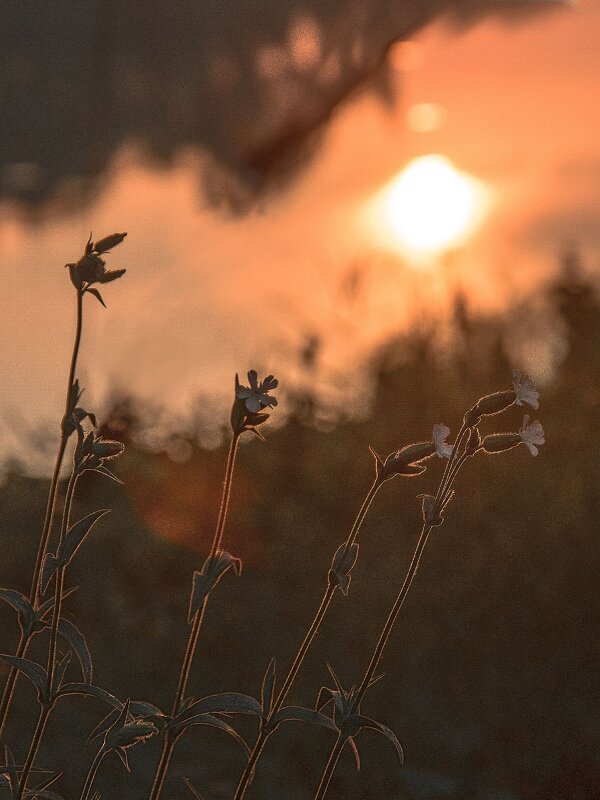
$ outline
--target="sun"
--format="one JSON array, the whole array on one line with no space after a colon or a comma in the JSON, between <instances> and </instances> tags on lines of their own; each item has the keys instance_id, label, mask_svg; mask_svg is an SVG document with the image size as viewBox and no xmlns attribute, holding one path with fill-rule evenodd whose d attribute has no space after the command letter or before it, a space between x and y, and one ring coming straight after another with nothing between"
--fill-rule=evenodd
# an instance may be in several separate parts
<instances>
[{"instance_id":1,"label":"sun","mask_svg":"<svg viewBox=\"0 0 600 800\"><path fill-rule=\"evenodd\" d=\"M471 176L456 169L449 159L440 155L426 155L413 160L383 188L369 205L368 215L371 229L380 243L415 259L434 257L465 242L474 232L483 218L487 203L487 193L483 184Z\"/></svg>"}]
</instances>

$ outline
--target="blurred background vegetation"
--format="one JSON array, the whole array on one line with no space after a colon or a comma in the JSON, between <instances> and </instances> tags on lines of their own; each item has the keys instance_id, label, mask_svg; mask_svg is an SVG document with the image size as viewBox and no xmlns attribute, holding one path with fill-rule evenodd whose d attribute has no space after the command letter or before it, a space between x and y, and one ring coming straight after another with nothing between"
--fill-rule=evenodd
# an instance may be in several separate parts
<instances>
[{"instance_id":1,"label":"blurred background vegetation","mask_svg":"<svg viewBox=\"0 0 600 800\"><path fill-rule=\"evenodd\" d=\"M371 690L364 711L392 727L405 747L406 765L400 768L388 742L362 734L363 771L356 773L350 752L344 754L332 785L331 797L425 800L597 800L600 783L598 665L599 661L598 434L600 415L600 302L573 250L564 257L558 276L538 290L564 336L565 355L552 380L542 388L540 414L548 442L534 461L523 447L501 456L474 458L461 475L443 527L435 529L382 665L386 677ZM305 388L284 400L293 410L284 426L264 425L267 442L247 441L240 449L225 547L244 561L242 578L226 577L212 597L190 688L195 695L231 689L257 695L267 662L274 655L283 673L313 613L335 548L342 542L371 480L373 467L368 444L384 454L429 435L434 422L445 422L456 432L464 412L480 395L510 386L511 370L503 344L516 317L526 315L534 297L497 318L473 315L464 299L457 296L450 343L440 346L432 324L388 343L373 356L362 415L357 422L356 407L324 429L312 384L319 367L319 342L315 337L299 355ZM118 400L103 426L103 433L126 442L128 450L116 468L126 487L90 480L82 490L78 513L110 505L114 509L74 560L69 581L81 587L67 602L69 612L85 631L95 660L96 682L119 695L169 705L186 635L186 614L192 573L208 550L215 521L227 447L200 449L193 419L160 453L143 448L140 433L145 411L132 397ZM358 679L407 566L421 524L417 494L436 487L443 464L436 459L421 478L388 482L375 501L361 534L361 554L347 599L338 595L289 700L310 705L328 678L324 662L330 661L347 685ZM48 487L13 460L0 494L1 585L27 590ZM301 800L315 787L333 738L329 731L290 724L272 738L260 765L250 797ZM245 760L241 748L214 730L198 728L180 743L169 781L169 799L190 797L180 778L188 775L207 798L229 797ZM82 743L103 712L93 701L74 701L58 710L43 749L42 762L65 771L59 785L66 796L77 796L93 751ZM104 797L146 797L145 766L157 761L158 740L132 751L133 775L128 777L117 759L107 761L98 782ZM31 724L13 714L9 735L20 758ZM6 651L16 642L17 626L8 609L0 608L0 626ZM513 408L507 416L489 421L488 429L519 429L523 409ZM30 686L19 684L18 704L34 704ZM253 737L253 722L241 728Z\"/></svg>"}]
</instances>

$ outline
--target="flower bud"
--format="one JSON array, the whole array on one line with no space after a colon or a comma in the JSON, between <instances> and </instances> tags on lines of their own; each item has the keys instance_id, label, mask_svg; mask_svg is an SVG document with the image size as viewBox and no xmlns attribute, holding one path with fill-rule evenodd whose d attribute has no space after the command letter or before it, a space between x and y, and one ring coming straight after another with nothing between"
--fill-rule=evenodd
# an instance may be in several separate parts
<instances>
[{"instance_id":1,"label":"flower bud","mask_svg":"<svg viewBox=\"0 0 600 800\"><path fill-rule=\"evenodd\" d=\"M378 477L382 480L387 480L395 475L414 476L422 474L425 471L426 467L418 462L428 458L435 454L436 450L436 445L432 442L418 442L407 446L400 450L389 455L384 462L377 461Z\"/></svg>"},{"instance_id":2,"label":"flower bud","mask_svg":"<svg viewBox=\"0 0 600 800\"><path fill-rule=\"evenodd\" d=\"M99 254L106 252L120 244L128 234L126 233L115 233L108 236L95 243L93 249Z\"/></svg>"},{"instance_id":3,"label":"flower bud","mask_svg":"<svg viewBox=\"0 0 600 800\"><path fill-rule=\"evenodd\" d=\"M517 396L515 391L507 390L488 395L478 400L475 406L466 413L464 419L465 425L474 426L480 421L481 417L493 415L500 413L510 407L515 401Z\"/></svg>"},{"instance_id":4,"label":"flower bud","mask_svg":"<svg viewBox=\"0 0 600 800\"><path fill-rule=\"evenodd\" d=\"M511 449L519 445L522 440L520 434L516 433L500 433L498 434L491 434L485 437L483 441L483 448L486 453L493 454L503 452Z\"/></svg>"}]
</instances>

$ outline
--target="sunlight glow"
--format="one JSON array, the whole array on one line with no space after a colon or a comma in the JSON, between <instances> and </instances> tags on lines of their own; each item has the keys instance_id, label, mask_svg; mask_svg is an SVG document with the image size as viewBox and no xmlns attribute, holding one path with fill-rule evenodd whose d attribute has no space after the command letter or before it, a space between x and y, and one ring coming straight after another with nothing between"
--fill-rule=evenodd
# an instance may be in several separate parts
<instances>
[{"instance_id":1,"label":"sunlight glow","mask_svg":"<svg viewBox=\"0 0 600 800\"><path fill-rule=\"evenodd\" d=\"M428 155L414 159L377 195L369 209L370 225L380 243L413 258L436 256L465 242L474 232L484 215L487 204L487 193L482 183L455 168L450 160L440 155Z\"/></svg>"}]
</instances>

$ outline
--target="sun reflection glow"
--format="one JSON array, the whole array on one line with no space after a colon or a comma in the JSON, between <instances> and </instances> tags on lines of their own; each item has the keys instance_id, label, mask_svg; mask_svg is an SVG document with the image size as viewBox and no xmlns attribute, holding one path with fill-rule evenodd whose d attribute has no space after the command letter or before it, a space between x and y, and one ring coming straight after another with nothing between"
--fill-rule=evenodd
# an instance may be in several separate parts
<instances>
[{"instance_id":1,"label":"sun reflection glow","mask_svg":"<svg viewBox=\"0 0 600 800\"><path fill-rule=\"evenodd\" d=\"M431 258L463 243L472 235L482 220L487 207L488 192L482 183L455 168L450 160L440 155L429 155L413 159L374 199L368 209L369 226L379 243L414 259Z\"/></svg>"}]
</instances>

